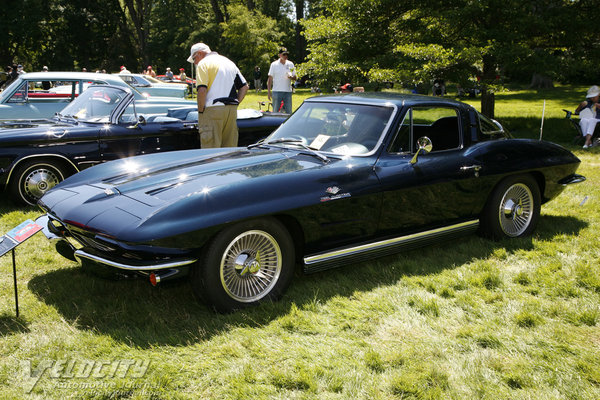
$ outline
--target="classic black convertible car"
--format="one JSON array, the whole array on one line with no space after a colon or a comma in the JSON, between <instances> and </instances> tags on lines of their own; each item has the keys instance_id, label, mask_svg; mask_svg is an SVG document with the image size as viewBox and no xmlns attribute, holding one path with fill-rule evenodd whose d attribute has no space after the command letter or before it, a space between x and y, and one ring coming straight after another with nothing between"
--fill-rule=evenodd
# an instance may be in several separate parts
<instances>
[{"instance_id":1,"label":"classic black convertible car","mask_svg":"<svg viewBox=\"0 0 600 400\"><path fill-rule=\"evenodd\" d=\"M342 96L322 96L307 100L289 119L261 143L242 148L184 151L142 156L109 163L80 172L46 193L38 203L47 213L46 236L60 240L57 247L65 256L108 266L115 271L132 271L147 275L154 284L165 279L189 274L194 290L221 312L280 297L292 279L294 266L299 263L307 273L359 261L474 232L494 238L517 237L530 234L536 226L542 204L556 197L566 185L586 179L575 173L581 161L565 148L545 141L513 139L498 123L485 117L468 105L440 98L402 95L353 94Z\"/></svg>"},{"instance_id":2,"label":"classic black convertible car","mask_svg":"<svg viewBox=\"0 0 600 400\"><path fill-rule=\"evenodd\" d=\"M52 119L36 120L19 120L0 123L0 185L7 189L11 197L18 202L34 205L45 192L68 176L88 167L107 161L137 155L175 150L200 148L200 143L197 125L197 107L188 105L170 108L136 101L133 91L127 88L111 86L91 86ZM246 145L256 142L269 134L284 121L287 115L242 109L238 111L239 145Z\"/></svg>"}]
</instances>

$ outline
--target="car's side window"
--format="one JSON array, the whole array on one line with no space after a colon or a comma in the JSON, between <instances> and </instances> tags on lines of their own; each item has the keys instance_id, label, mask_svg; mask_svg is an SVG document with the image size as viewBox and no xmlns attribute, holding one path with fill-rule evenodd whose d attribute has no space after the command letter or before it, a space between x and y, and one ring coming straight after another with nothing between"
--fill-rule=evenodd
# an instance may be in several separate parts
<instances>
[{"instance_id":1,"label":"car's side window","mask_svg":"<svg viewBox=\"0 0 600 400\"><path fill-rule=\"evenodd\" d=\"M427 137L431 140L433 147L433 152L438 151L460 148L462 144L461 135L459 114L456 109L449 107L424 106L422 107L413 107L411 111L412 119L412 141L414 148L419 138L423 137ZM413 153L418 149L412 148Z\"/></svg>"},{"instance_id":2,"label":"car's side window","mask_svg":"<svg viewBox=\"0 0 600 400\"><path fill-rule=\"evenodd\" d=\"M411 121L411 108L406 113L403 121L400 126L392 143L387 152L394 153L402 153L410 151L410 143Z\"/></svg>"},{"instance_id":3,"label":"car's side window","mask_svg":"<svg viewBox=\"0 0 600 400\"><path fill-rule=\"evenodd\" d=\"M484 136L484 138L505 133L501 125L494 121L481 114L477 113L478 118L479 120L479 124L481 132Z\"/></svg>"},{"instance_id":4,"label":"car's side window","mask_svg":"<svg viewBox=\"0 0 600 400\"><path fill-rule=\"evenodd\" d=\"M456 109L449 107L425 106L416 106L408 109L392 143L388 150L391 153L415 152L418 139L422 137L427 137L432 141L433 151L438 151L459 148L462 146L459 113Z\"/></svg>"},{"instance_id":5,"label":"car's side window","mask_svg":"<svg viewBox=\"0 0 600 400\"><path fill-rule=\"evenodd\" d=\"M47 81L24 81L20 88L14 93L8 101L12 103L24 102L27 101L31 103L57 103L68 102L75 98L78 93L77 81L75 85L71 82L55 81L49 80Z\"/></svg>"},{"instance_id":6,"label":"car's side window","mask_svg":"<svg viewBox=\"0 0 600 400\"><path fill-rule=\"evenodd\" d=\"M21 103L26 101L27 100L28 88L28 82L24 81L21 85L13 94L8 101L10 103Z\"/></svg>"}]
</instances>

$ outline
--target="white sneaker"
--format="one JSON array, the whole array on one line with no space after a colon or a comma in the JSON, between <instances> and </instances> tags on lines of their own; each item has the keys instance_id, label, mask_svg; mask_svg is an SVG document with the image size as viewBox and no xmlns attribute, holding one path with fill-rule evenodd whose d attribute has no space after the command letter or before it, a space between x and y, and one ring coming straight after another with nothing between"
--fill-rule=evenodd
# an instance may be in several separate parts
<instances>
[{"instance_id":1,"label":"white sneaker","mask_svg":"<svg viewBox=\"0 0 600 400\"><path fill-rule=\"evenodd\" d=\"M583 145L583 149L586 149L591 147L591 145L585 144Z\"/></svg>"}]
</instances>

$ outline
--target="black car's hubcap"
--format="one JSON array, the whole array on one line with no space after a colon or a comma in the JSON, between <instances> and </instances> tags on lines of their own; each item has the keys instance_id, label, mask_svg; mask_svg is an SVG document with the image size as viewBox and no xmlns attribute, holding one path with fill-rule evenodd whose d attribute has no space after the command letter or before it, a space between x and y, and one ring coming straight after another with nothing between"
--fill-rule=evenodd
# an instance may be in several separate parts
<instances>
[{"instance_id":1,"label":"black car's hubcap","mask_svg":"<svg viewBox=\"0 0 600 400\"><path fill-rule=\"evenodd\" d=\"M516 237L522 234L530 225L533 214L533 196L528 186L524 184L518 183L509 187L505 193L500 204L500 214L499 212L500 225L504 233L511 237Z\"/></svg>"},{"instance_id":2,"label":"black car's hubcap","mask_svg":"<svg viewBox=\"0 0 600 400\"><path fill-rule=\"evenodd\" d=\"M220 270L221 282L227 294L232 298L241 302L254 302L268 295L278 281L282 266L282 255L280 247L275 238L266 232L258 230L251 230L243 233L234 238L226 248L221 261Z\"/></svg>"}]
</instances>

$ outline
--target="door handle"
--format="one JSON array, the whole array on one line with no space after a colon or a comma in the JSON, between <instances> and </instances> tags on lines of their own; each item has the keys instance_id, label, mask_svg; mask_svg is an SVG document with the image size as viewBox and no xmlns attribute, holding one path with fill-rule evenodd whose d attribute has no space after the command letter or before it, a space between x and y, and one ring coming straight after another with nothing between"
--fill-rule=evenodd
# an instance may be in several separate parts
<instances>
[{"instance_id":1,"label":"door handle","mask_svg":"<svg viewBox=\"0 0 600 400\"><path fill-rule=\"evenodd\" d=\"M481 170L482 166L483 165L471 165L467 166L463 166L459 169L462 171L474 171L474 173L475 177L479 177L479 171Z\"/></svg>"}]
</instances>

